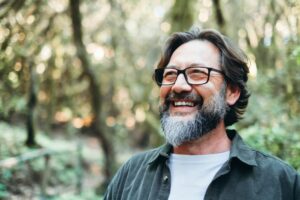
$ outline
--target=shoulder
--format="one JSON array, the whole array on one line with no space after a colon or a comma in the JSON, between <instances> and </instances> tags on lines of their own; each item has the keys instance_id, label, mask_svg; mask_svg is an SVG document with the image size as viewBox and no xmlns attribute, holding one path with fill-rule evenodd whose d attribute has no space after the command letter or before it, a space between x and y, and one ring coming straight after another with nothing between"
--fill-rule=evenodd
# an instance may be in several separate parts
<instances>
[{"instance_id":1,"label":"shoulder","mask_svg":"<svg viewBox=\"0 0 300 200\"><path fill-rule=\"evenodd\" d=\"M286 162L279 158L270 154L257 150L254 149L244 142L241 136L234 130L228 130L229 137L232 138L232 146L231 151L232 157L236 157L241 161L246 164L252 166L254 166L254 169L264 173L265 174L270 174L274 173L278 175L278 174L297 175L297 171L291 166Z\"/></svg>"},{"instance_id":2,"label":"shoulder","mask_svg":"<svg viewBox=\"0 0 300 200\"><path fill-rule=\"evenodd\" d=\"M281 159L277 157L260 151L255 150L254 149L256 157L257 165L260 169L262 169L267 173L275 173L278 175L285 175L292 178L293 177L299 175L297 171L289 164Z\"/></svg>"},{"instance_id":3,"label":"shoulder","mask_svg":"<svg viewBox=\"0 0 300 200\"><path fill-rule=\"evenodd\" d=\"M294 197L300 196L300 180L299 173L290 165L288 163L277 157L252 148L243 142L241 138L237 134L234 140L234 146L232 154L232 161L240 161L238 162L231 162L232 164L233 174L235 178L237 177L242 178L244 183L247 182L248 185L252 185L257 195L271 195L273 199L277 199L276 195L282 194L282 199L294 199ZM248 180L249 182L245 181Z\"/></svg>"},{"instance_id":4,"label":"shoulder","mask_svg":"<svg viewBox=\"0 0 300 200\"><path fill-rule=\"evenodd\" d=\"M172 147L171 145L166 143L166 144L163 145L153 149L139 153L136 154L129 159L123 166L128 168L129 167L133 167L138 166L139 168L143 166L147 166L150 164L161 161L163 159L159 159L162 157L167 158L171 151L172 151Z\"/></svg>"},{"instance_id":5,"label":"shoulder","mask_svg":"<svg viewBox=\"0 0 300 200\"><path fill-rule=\"evenodd\" d=\"M231 158L238 158L239 162L245 164L250 167L252 174L255 179L260 180L264 182L277 183L281 183L285 182L292 183L299 179L299 175L297 171L290 165L286 162L274 156L255 149L246 144L237 132L229 129L228 134L232 139ZM239 169L244 169L243 167Z\"/></svg>"},{"instance_id":6,"label":"shoulder","mask_svg":"<svg viewBox=\"0 0 300 200\"><path fill-rule=\"evenodd\" d=\"M132 156L128 161L129 162L133 163L137 162L141 163L139 162L150 162L153 158L154 160L156 156L161 152L162 146L152 149L146 151L140 152Z\"/></svg>"},{"instance_id":7,"label":"shoulder","mask_svg":"<svg viewBox=\"0 0 300 200\"><path fill-rule=\"evenodd\" d=\"M286 197L283 199L292 199L292 197L300 197L300 176L298 172L290 165L286 162L277 157L260 151L256 151L255 155L256 155L257 166L255 167L253 171L255 175L256 184L261 186L261 188L266 188L271 185L272 190L280 191Z\"/></svg>"},{"instance_id":8,"label":"shoulder","mask_svg":"<svg viewBox=\"0 0 300 200\"><path fill-rule=\"evenodd\" d=\"M119 199L123 194L125 187L131 185L135 182L138 183L144 176L147 170L148 165L154 160L156 159L162 150L164 146L160 147L139 153L138 153L133 156L121 166L111 181L107 189L104 199ZM139 181L136 180L139 179Z\"/></svg>"},{"instance_id":9,"label":"shoulder","mask_svg":"<svg viewBox=\"0 0 300 200\"><path fill-rule=\"evenodd\" d=\"M153 149L138 153L134 155L121 166L114 177L114 179L113 181L117 179L120 181L122 179L126 179L135 177L138 174L143 174L147 167L152 161L156 160L160 153L161 152L163 151L165 145Z\"/></svg>"}]
</instances>

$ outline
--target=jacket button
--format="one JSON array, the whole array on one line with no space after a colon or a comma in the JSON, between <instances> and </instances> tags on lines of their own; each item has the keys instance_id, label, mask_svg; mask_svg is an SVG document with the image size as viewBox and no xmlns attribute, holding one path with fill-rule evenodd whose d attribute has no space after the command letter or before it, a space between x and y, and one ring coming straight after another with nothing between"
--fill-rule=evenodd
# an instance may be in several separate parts
<instances>
[{"instance_id":1,"label":"jacket button","mask_svg":"<svg viewBox=\"0 0 300 200\"><path fill-rule=\"evenodd\" d=\"M166 183L167 183L168 179L169 179L167 175L166 174L163 178L163 182Z\"/></svg>"}]
</instances>

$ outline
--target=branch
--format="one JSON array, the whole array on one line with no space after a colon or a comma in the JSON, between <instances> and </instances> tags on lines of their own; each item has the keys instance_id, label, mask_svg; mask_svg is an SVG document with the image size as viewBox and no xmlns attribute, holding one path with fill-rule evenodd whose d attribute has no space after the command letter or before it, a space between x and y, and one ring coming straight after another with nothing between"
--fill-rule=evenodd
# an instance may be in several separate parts
<instances>
[{"instance_id":1,"label":"branch","mask_svg":"<svg viewBox=\"0 0 300 200\"><path fill-rule=\"evenodd\" d=\"M11 168L25 162L36 159L42 157L47 156L60 154L65 153L69 153L72 151L56 151L48 149L38 149L40 150L33 151L26 153L22 154L22 155L5 159L0 161L0 168Z\"/></svg>"}]
</instances>

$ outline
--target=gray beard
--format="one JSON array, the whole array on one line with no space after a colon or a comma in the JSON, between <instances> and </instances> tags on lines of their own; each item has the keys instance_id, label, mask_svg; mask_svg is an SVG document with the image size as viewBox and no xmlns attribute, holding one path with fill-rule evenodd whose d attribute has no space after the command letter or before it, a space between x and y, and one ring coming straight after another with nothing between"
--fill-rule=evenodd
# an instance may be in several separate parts
<instances>
[{"instance_id":1,"label":"gray beard","mask_svg":"<svg viewBox=\"0 0 300 200\"><path fill-rule=\"evenodd\" d=\"M163 131L167 142L174 146L178 146L186 142L189 142L197 139L208 133L212 130L215 129L222 119L224 119L225 114L228 107L226 103L226 84L224 83L221 88L220 92L213 96L207 105L203 105L198 111L198 112L193 119L189 120L184 119L184 116L170 116L168 109L160 109L160 114L161 118L160 119Z\"/></svg>"}]
</instances>

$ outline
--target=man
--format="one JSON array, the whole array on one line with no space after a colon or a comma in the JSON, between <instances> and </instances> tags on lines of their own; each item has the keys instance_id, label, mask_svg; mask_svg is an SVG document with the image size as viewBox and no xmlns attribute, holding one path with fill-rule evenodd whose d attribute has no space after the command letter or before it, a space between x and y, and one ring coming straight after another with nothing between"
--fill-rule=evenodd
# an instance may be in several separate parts
<instances>
[{"instance_id":1,"label":"man","mask_svg":"<svg viewBox=\"0 0 300 200\"><path fill-rule=\"evenodd\" d=\"M235 130L227 130L226 127L238 121L244 113L250 96L246 86L248 70L246 57L240 49L236 47L224 36L213 30L201 30L195 29L188 32L181 32L173 34L168 41L154 75L156 82L160 87L160 105L161 123L167 143L161 147L136 155L123 165L113 179L107 190L104 199L117 200L211 200L291 200L300 199L300 177L294 169L279 159L252 149L245 144Z\"/></svg>"}]
</instances>

